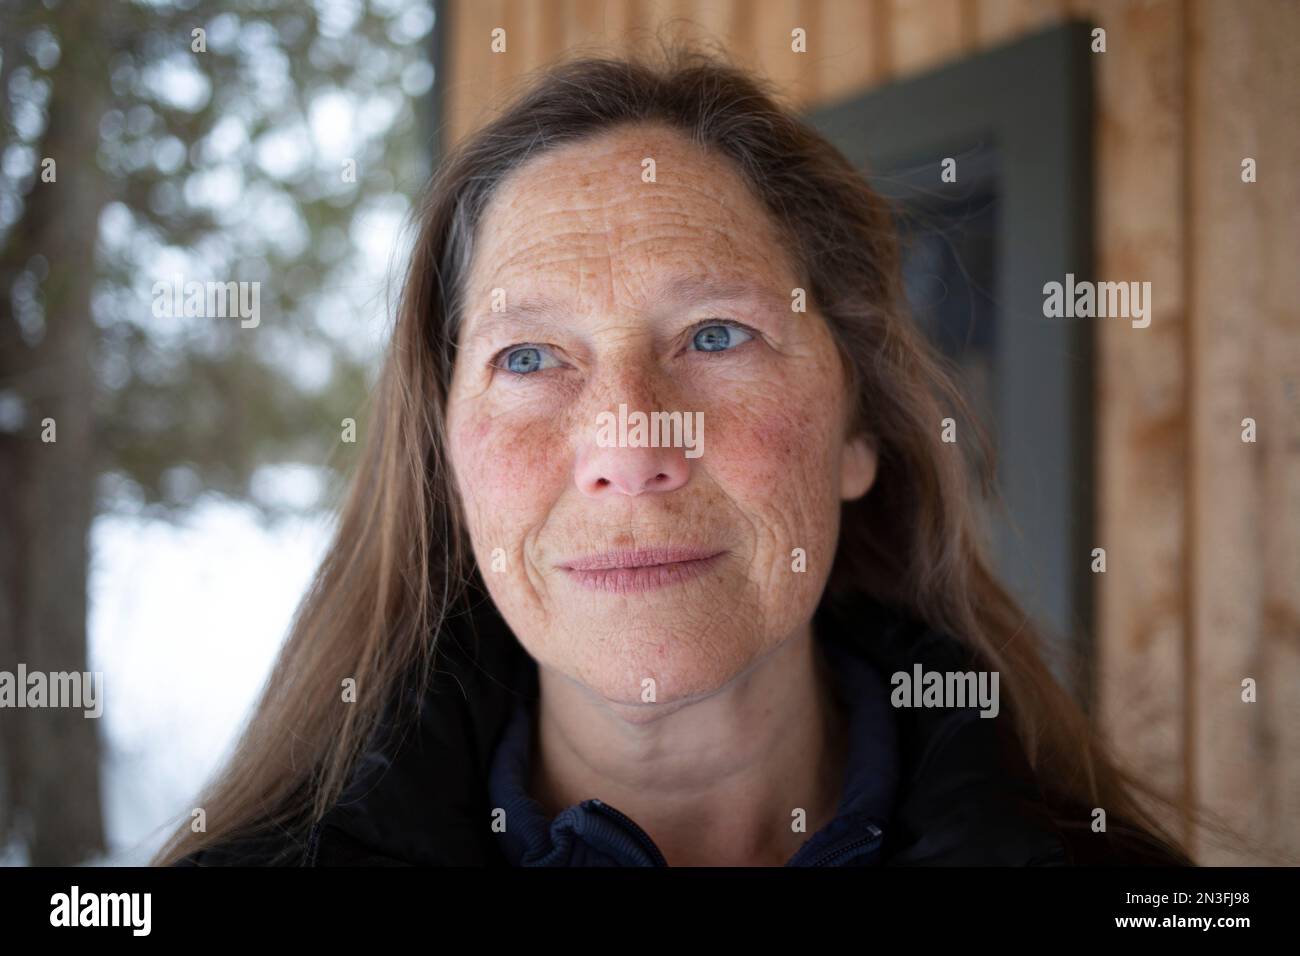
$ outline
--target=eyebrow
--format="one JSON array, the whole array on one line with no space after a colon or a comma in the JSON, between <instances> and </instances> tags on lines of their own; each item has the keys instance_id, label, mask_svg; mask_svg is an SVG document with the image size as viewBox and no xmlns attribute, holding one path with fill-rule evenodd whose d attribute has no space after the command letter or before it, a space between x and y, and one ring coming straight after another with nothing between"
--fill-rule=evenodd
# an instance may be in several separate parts
<instances>
[{"instance_id":1,"label":"eyebrow","mask_svg":"<svg viewBox=\"0 0 1300 956\"><path fill-rule=\"evenodd\" d=\"M749 279L700 276L684 276L670 282L665 291L665 300L669 302L692 301L729 301L752 300L769 307L784 309L790 306L789 298L774 291L769 287Z\"/></svg>"},{"instance_id":2,"label":"eyebrow","mask_svg":"<svg viewBox=\"0 0 1300 956\"><path fill-rule=\"evenodd\" d=\"M669 281L663 285L655 300L657 305L671 305L690 303L753 301L766 308L781 311L789 308L790 301L767 286L746 278L733 278L687 275ZM499 312L487 311L476 313L473 318L473 332L483 322L494 322L506 319L539 321L544 324L554 322L571 313L572 309L553 297L531 296L512 303L507 299L506 308Z\"/></svg>"}]
</instances>

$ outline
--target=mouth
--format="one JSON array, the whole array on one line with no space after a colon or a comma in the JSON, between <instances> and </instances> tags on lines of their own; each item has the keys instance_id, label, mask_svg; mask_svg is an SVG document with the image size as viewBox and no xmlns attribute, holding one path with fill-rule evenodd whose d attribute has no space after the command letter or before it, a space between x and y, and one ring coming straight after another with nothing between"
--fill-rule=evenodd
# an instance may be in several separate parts
<instances>
[{"instance_id":1,"label":"mouth","mask_svg":"<svg viewBox=\"0 0 1300 956\"><path fill-rule=\"evenodd\" d=\"M707 548L673 547L669 548L648 548L612 551L576 557L559 563L557 567L578 584L586 589L616 593L633 593L651 590L690 580L707 572L725 555L725 551Z\"/></svg>"}]
</instances>

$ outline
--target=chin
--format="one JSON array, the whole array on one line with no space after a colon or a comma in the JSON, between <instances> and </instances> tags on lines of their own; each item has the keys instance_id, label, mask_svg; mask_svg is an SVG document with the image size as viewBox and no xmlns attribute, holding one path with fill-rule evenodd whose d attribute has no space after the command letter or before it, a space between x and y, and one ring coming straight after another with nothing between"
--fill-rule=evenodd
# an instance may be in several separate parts
<instances>
[{"instance_id":1,"label":"chin","mask_svg":"<svg viewBox=\"0 0 1300 956\"><path fill-rule=\"evenodd\" d=\"M659 621L651 625L625 619L607 628L587 629L582 637L570 643L562 660L543 661L609 702L645 710L647 719L666 704L691 702L717 692L760 657L766 648L756 642L755 630L723 628L701 629L698 622L681 622L677 628ZM653 680L654 702L642 699L646 679Z\"/></svg>"}]
</instances>

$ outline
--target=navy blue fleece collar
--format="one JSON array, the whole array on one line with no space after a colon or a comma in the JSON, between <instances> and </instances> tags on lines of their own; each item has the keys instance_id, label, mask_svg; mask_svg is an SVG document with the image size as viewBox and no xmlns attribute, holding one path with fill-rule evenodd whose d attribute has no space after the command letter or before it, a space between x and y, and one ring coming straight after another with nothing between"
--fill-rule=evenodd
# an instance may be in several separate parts
<instances>
[{"instance_id":1,"label":"navy blue fleece collar","mask_svg":"<svg viewBox=\"0 0 1300 956\"><path fill-rule=\"evenodd\" d=\"M518 699L493 756L489 779L491 805L505 811L506 828L498 836L503 853L513 866L666 866L661 853L643 829L624 814L599 799L588 799L565 808L551 821L526 791L531 759L532 711L526 700ZM848 752L845 786L836 817L809 838L785 865L789 866L870 865L878 861L897 786L898 768L896 732L886 683L872 665L841 644L825 639L821 644L849 711Z\"/></svg>"}]
</instances>

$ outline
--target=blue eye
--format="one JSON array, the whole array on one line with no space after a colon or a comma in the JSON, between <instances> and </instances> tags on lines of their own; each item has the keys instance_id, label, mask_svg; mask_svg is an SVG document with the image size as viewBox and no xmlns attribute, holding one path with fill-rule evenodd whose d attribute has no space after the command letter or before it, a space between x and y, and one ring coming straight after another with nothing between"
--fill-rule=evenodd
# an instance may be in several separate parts
<instances>
[{"instance_id":1,"label":"blue eye","mask_svg":"<svg viewBox=\"0 0 1300 956\"><path fill-rule=\"evenodd\" d=\"M529 345L512 348L503 353L504 361L501 365L507 370L517 375L527 375L542 369L556 367L560 364L541 347Z\"/></svg>"},{"instance_id":2,"label":"blue eye","mask_svg":"<svg viewBox=\"0 0 1300 956\"><path fill-rule=\"evenodd\" d=\"M710 324L698 330L694 336L693 343L699 351L713 352L722 351L744 343L752 338L750 334L735 326L722 324Z\"/></svg>"}]
</instances>

